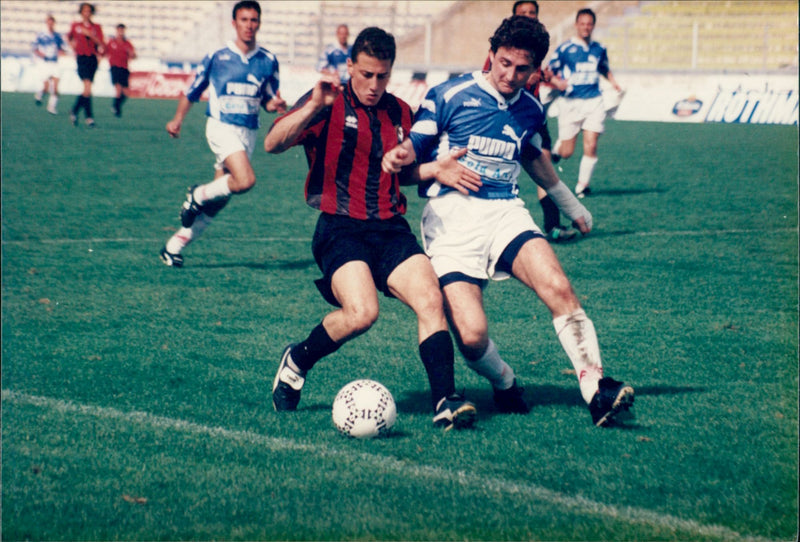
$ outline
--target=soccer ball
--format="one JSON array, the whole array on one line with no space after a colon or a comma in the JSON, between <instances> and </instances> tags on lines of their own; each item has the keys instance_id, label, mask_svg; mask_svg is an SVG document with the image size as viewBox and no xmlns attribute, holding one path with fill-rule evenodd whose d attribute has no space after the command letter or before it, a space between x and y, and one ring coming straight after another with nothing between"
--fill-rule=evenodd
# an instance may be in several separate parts
<instances>
[{"instance_id":1,"label":"soccer ball","mask_svg":"<svg viewBox=\"0 0 800 542\"><path fill-rule=\"evenodd\" d=\"M344 435L362 439L388 435L395 422L396 418L396 407L393 397L387 388L376 381L366 379L362 379L348 383L337 394L333 402L332 413L333 422L337 429Z\"/></svg>"}]
</instances>

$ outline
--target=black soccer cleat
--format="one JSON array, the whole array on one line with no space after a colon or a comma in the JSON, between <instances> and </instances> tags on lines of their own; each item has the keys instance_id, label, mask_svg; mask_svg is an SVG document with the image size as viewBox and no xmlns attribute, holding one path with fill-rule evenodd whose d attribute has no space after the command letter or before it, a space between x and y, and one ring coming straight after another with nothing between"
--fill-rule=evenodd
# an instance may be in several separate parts
<instances>
[{"instance_id":1,"label":"black soccer cleat","mask_svg":"<svg viewBox=\"0 0 800 542\"><path fill-rule=\"evenodd\" d=\"M524 392L523 388L517 385L516 380L514 382L510 388L505 390L494 389L494 394L493 398L496 407L499 412L505 413L526 414L530 412L530 407L523 398Z\"/></svg>"},{"instance_id":2,"label":"black soccer cleat","mask_svg":"<svg viewBox=\"0 0 800 542\"><path fill-rule=\"evenodd\" d=\"M291 350L295 345L291 344L284 349L276 375L273 384L272 393L274 410L278 412L287 411L295 411L300 400L301 393L305 380L304 376L297 373L288 365L288 361Z\"/></svg>"},{"instance_id":3,"label":"black soccer cleat","mask_svg":"<svg viewBox=\"0 0 800 542\"><path fill-rule=\"evenodd\" d=\"M203 206L195 201L193 193L197 186L196 184L187 189L186 201L183 202L180 213L181 225L186 228L190 228L198 216L203 213Z\"/></svg>"},{"instance_id":4,"label":"black soccer cleat","mask_svg":"<svg viewBox=\"0 0 800 542\"><path fill-rule=\"evenodd\" d=\"M443 428L445 432L454 428L459 429L469 428L473 426L476 420L477 414L475 406L458 394L453 394L448 397L442 398L437 405L435 415L433 421L434 426Z\"/></svg>"},{"instance_id":5,"label":"black soccer cleat","mask_svg":"<svg viewBox=\"0 0 800 542\"><path fill-rule=\"evenodd\" d=\"M599 382L599 388L589 405L589 409L594 424L599 427L607 427L613 424L614 420L622 413L628 413L634 402L634 389L625 383L617 381L609 377L604 377Z\"/></svg>"},{"instance_id":6,"label":"black soccer cleat","mask_svg":"<svg viewBox=\"0 0 800 542\"><path fill-rule=\"evenodd\" d=\"M165 245L161 250L159 254L162 261L165 265L172 267L181 268L183 265L183 258L181 254L177 253L172 253L168 252Z\"/></svg>"}]
</instances>

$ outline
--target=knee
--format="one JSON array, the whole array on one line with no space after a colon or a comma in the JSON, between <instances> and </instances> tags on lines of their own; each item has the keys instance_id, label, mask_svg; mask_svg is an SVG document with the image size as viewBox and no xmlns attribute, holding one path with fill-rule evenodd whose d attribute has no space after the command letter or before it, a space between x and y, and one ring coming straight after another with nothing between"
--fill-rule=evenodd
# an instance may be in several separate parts
<instances>
[{"instance_id":1,"label":"knee","mask_svg":"<svg viewBox=\"0 0 800 542\"><path fill-rule=\"evenodd\" d=\"M361 304L348 307L343 310L346 327L349 329L350 335L357 335L365 332L370 329L377 320L379 312L378 306L369 304Z\"/></svg>"},{"instance_id":2,"label":"knee","mask_svg":"<svg viewBox=\"0 0 800 542\"><path fill-rule=\"evenodd\" d=\"M483 355L488 345L488 335L486 327L475 325L462 325L458 330L458 338L457 342L459 350L466 360L477 360Z\"/></svg>"},{"instance_id":3,"label":"knee","mask_svg":"<svg viewBox=\"0 0 800 542\"><path fill-rule=\"evenodd\" d=\"M255 173L251 171L245 174L241 174L236 176L230 175L229 185L231 192L238 194L246 192L252 188L256 182Z\"/></svg>"}]
</instances>

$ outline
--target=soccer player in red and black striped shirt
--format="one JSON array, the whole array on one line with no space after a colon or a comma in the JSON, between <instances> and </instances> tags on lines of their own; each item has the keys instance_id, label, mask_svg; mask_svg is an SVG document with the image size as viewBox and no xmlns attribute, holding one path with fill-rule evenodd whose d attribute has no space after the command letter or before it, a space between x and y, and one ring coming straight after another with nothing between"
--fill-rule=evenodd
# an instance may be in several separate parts
<instances>
[{"instance_id":1,"label":"soccer player in red and black striped shirt","mask_svg":"<svg viewBox=\"0 0 800 542\"><path fill-rule=\"evenodd\" d=\"M276 120L265 140L265 151L278 154L295 145L303 145L310 166L305 189L307 204L321 211L312 242L312 251L324 277L315 282L326 301L338 308L325 316L304 341L285 347L273 386L273 407L278 411L296 410L307 372L323 357L336 351L344 342L367 331L377 319L379 310L378 290L407 304L418 318L419 351L430 382L435 424L446 429L472 426L476 417L475 407L454 392L454 350L447 323L437 277L404 217L407 202L400 190L401 181L415 182L416 176L412 169L393 174L381 171L383 153L400 143L411 128L412 114L409 105L386 92L396 51L393 35L373 26L362 31L354 42L348 65L350 80L342 89L338 75L325 74L291 110Z\"/></svg>"}]
</instances>

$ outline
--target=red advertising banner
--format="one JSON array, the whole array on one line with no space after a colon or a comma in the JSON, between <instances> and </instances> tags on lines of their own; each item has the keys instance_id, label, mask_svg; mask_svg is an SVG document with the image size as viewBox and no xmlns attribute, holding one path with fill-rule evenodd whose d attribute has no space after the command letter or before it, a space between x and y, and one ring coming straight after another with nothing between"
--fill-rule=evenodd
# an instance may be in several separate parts
<instances>
[{"instance_id":1,"label":"red advertising banner","mask_svg":"<svg viewBox=\"0 0 800 542\"><path fill-rule=\"evenodd\" d=\"M132 97L145 98L177 99L182 95L192 80L195 74L156 72L139 72L131 72L129 80L129 89Z\"/></svg>"}]
</instances>

